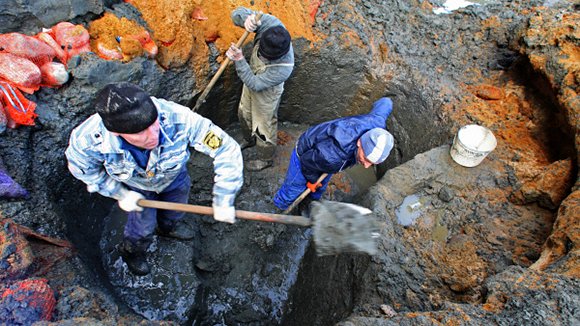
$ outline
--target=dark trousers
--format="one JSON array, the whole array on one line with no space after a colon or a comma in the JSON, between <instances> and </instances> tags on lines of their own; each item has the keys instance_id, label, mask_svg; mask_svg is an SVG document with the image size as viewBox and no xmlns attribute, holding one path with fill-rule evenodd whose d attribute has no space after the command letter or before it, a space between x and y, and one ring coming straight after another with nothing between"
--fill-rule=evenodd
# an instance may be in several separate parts
<instances>
[{"instance_id":1,"label":"dark trousers","mask_svg":"<svg viewBox=\"0 0 580 326\"><path fill-rule=\"evenodd\" d=\"M178 221L182 219L185 213L168 210L159 210L151 208L145 208L140 212L129 212L127 221L124 231L124 239L129 241L134 245L138 245L141 249L145 250L151 242L153 234L157 226L163 230L171 230ZM129 188L144 195L146 199L182 203L187 203L190 190L191 180L185 168L178 176L163 192L159 193L137 189L129 186Z\"/></svg>"}]
</instances>

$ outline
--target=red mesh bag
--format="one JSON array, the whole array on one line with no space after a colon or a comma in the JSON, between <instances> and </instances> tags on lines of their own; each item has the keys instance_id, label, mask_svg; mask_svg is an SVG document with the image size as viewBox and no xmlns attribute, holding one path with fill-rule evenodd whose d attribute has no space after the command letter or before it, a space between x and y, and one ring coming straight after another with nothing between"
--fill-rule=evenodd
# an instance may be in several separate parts
<instances>
[{"instance_id":1,"label":"red mesh bag","mask_svg":"<svg viewBox=\"0 0 580 326\"><path fill-rule=\"evenodd\" d=\"M315 20L315 17L321 4L323 3L323 0L310 0L309 7L309 14L311 18L311 24L314 24Z\"/></svg>"},{"instance_id":2,"label":"red mesh bag","mask_svg":"<svg viewBox=\"0 0 580 326\"><path fill-rule=\"evenodd\" d=\"M15 283L8 287L2 294L0 301L0 323L11 325L30 325L35 322L44 320L47 321L51 319L56 303L54 291L50 287L46 279L27 279Z\"/></svg>"},{"instance_id":3,"label":"red mesh bag","mask_svg":"<svg viewBox=\"0 0 580 326\"><path fill-rule=\"evenodd\" d=\"M20 88L24 91L32 94L34 91L39 89L41 81L41 73L39 67L32 62L24 58L8 53L0 53L0 80L4 79Z\"/></svg>"},{"instance_id":4,"label":"red mesh bag","mask_svg":"<svg viewBox=\"0 0 580 326\"><path fill-rule=\"evenodd\" d=\"M0 81L0 101L7 114L8 122L8 127L14 128L20 125L34 125L34 118L37 116L34 112L37 104L27 99L20 91L9 83Z\"/></svg>"},{"instance_id":5,"label":"red mesh bag","mask_svg":"<svg viewBox=\"0 0 580 326\"><path fill-rule=\"evenodd\" d=\"M109 49L104 46L102 42L98 42L97 47L97 53L100 57L105 59L108 60L121 60L123 59L123 55L120 50L121 49Z\"/></svg>"},{"instance_id":6,"label":"red mesh bag","mask_svg":"<svg viewBox=\"0 0 580 326\"><path fill-rule=\"evenodd\" d=\"M47 44L33 37L32 37L18 33L10 33L6 34L0 34L0 53L10 53L17 56L28 59L38 66L41 66L47 62L52 61L56 54L54 50Z\"/></svg>"},{"instance_id":7,"label":"red mesh bag","mask_svg":"<svg viewBox=\"0 0 580 326\"><path fill-rule=\"evenodd\" d=\"M78 48L83 46L89 44L90 36L87 30L81 25L75 25L71 23L65 22L61 22L53 27L55 38L58 43L67 47Z\"/></svg>"},{"instance_id":8,"label":"red mesh bag","mask_svg":"<svg viewBox=\"0 0 580 326\"><path fill-rule=\"evenodd\" d=\"M90 45L88 42L86 45L77 48L73 48L69 50L68 51L68 58L70 58L76 55L87 52L91 52Z\"/></svg>"},{"instance_id":9,"label":"red mesh bag","mask_svg":"<svg viewBox=\"0 0 580 326\"><path fill-rule=\"evenodd\" d=\"M156 56L158 52L158 48L156 44L151 38L150 34L146 31L144 30L140 32L131 36L130 37L136 40L140 43L144 50L148 55L150 57L154 57Z\"/></svg>"},{"instance_id":10,"label":"red mesh bag","mask_svg":"<svg viewBox=\"0 0 580 326\"><path fill-rule=\"evenodd\" d=\"M57 43L60 44L67 53L67 60L71 57L77 54L90 51L90 36L87 30L81 25L76 25L66 22L60 22L52 28L52 32Z\"/></svg>"},{"instance_id":11,"label":"red mesh bag","mask_svg":"<svg viewBox=\"0 0 580 326\"><path fill-rule=\"evenodd\" d=\"M60 86L67 82L69 77L68 73L64 64L57 62L50 62L45 64L40 68L42 79L42 86L46 86L53 87Z\"/></svg>"},{"instance_id":12,"label":"red mesh bag","mask_svg":"<svg viewBox=\"0 0 580 326\"><path fill-rule=\"evenodd\" d=\"M68 58L67 59L67 54L62 48L56 41L52 35L47 32L41 32L34 36L48 45L54 50L59 61L63 63L66 63Z\"/></svg>"}]
</instances>

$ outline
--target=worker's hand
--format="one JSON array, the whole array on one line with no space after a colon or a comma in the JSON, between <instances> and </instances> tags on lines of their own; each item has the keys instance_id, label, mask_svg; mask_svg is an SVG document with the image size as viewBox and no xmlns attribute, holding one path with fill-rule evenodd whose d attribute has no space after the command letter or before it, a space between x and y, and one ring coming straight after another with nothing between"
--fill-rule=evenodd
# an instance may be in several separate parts
<instances>
[{"instance_id":1,"label":"worker's hand","mask_svg":"<svg viewBox=\"0 0 580 326\"><path fill-rule=\"evenodd\" d=\"M145 197L140 193L134 191L130 191L128 190L122 194L120 199L118 201L119 207L123 210L128 212L137 211L142 211L143 209L142 207L137 204L137 202L141 199L145 199Z\"/></svg>"},{"instance_id":2,"label":"worker's hand","mask_svg":"<svg viewBox=\"0 0 580 326\"><path fill-rule=\"evenodd\" d=\"M214 219L221 222L232 223L236 222L235 221L235 208L232 206L220 206L212 205L214 214Z\"/></svg>"},{"instance_id":3,"label":"worker's hand","mask_svg":"<svg viewBox=\"0 0 580 326\"><path fill-rule=\"evenodd\" d=\"M245 29L249 32L253 32L255 31L257 27L261 25L261 23L260 21L256 21L256 15L254 14L252 14L248 16L245 21L244 24Z\"/></svg>"},{"instance_id":4,"label":"worker's hand","mask_svg":"<svg viewBox=\"0 0 580 326\"><path fill-rule=\"evenodd\" d=\"M312 193L317 192L315 191L323 185L320 183L313 184L309 182L308 181L306 185L307 187Z\"/></svg>"},{"instance_id":5,"label":"worker's hand","mask_svg":"<svg viewBox=\"0 0 580 326\"><path fill-rule=\"evenodd\" d=\"M226 55L230 60L234 61L238 61L242 59L243 59L243 53L233 42L228 50L227 49Z\"/></svg>"}]
</instances>

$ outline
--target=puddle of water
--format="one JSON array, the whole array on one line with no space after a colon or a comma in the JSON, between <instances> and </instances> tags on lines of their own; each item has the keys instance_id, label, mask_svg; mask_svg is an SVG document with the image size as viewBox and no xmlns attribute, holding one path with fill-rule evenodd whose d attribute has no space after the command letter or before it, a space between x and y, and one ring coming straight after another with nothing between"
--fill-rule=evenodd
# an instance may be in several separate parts
<instances>
[{"instance_id":1,"label":"puddle of water","mask_svg":"<svg viewBox=\"0 0 580 326\"><path fill-rule=\"evenodd\" d=\"M395 214L397 218L398 223L404 226L408 226L414 223L421 214L421 209L423 205L419 196L415 194L413 194L404 198L403 203L395 210Z\"/></svg>"},{"instance_id":2,"label":"puddle of water","mask_svg":"<svg viewBox=\"0 0 580 326\"><path fill-rule=\"evenodd\" d=\"M550 7L551 7L563 1L561 0L546 0L545 2L544 0L543 6Z\"/></svg>"},{"instance_id":3,"label":"puddle of water","mask_svg":"<svg viewBox=\"0 0 580 326\"><path fill-rule=\"evenodd\" d=\"M435 14L449 14L458 9L464 8L471 5L481 5L496 2L493 0L472 0L468 1L464 0L446 0L442 7L432 9Z\"/></svg>"}]
</instances>

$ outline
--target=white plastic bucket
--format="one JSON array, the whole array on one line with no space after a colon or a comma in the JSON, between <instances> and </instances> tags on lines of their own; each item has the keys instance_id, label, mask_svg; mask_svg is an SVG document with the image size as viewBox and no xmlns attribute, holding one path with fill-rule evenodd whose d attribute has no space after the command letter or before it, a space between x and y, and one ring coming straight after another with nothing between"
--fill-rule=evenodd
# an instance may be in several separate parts
<instances>
[{"instance_id":1,"label":"white plastic bucket","mask_svg":"<svg viewBox=\"0 0 580 326\"><path fill-rule=\"evenodd\" d=\"M489 153L494 150L497 144L497 140L493 134L488 128L473 124L471 125L467 125L462 127L455 136L453 142L450 152L452 159L459 164L466 167L474 167L480 164Z\"/></svg>"}]
</instances>

